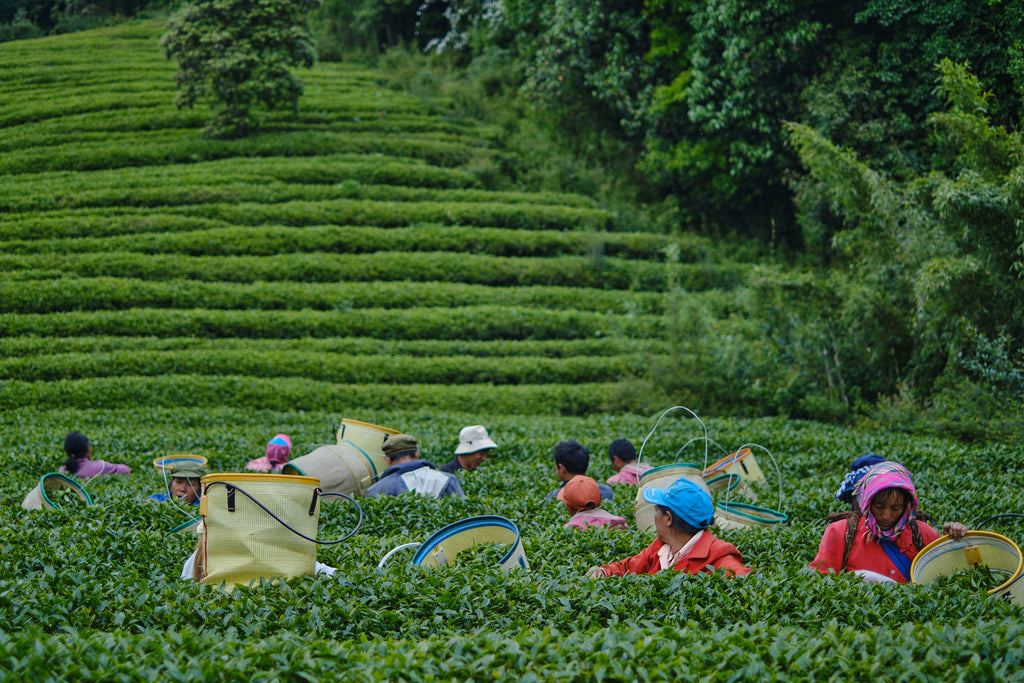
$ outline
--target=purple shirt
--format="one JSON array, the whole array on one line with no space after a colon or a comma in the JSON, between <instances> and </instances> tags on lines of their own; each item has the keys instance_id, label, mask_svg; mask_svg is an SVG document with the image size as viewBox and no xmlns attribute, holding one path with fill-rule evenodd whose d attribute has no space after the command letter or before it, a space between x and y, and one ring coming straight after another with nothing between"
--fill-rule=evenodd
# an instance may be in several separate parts
<instances>
[{"instance_id":1,"label":"purple shirt","mask_svg":"<svg viewBox=\"0 0 1024 683\"><path fill-rule=\"evenodd\" d=\"M130 469L126 464L109 463L103 460L88 460L80 459L77 471L75 473L75 477L86 479L101 475L126 475L131 473ZM62 473L66 473L66 468L62 465L58 471Z\"/></svg>"}]
</instances>

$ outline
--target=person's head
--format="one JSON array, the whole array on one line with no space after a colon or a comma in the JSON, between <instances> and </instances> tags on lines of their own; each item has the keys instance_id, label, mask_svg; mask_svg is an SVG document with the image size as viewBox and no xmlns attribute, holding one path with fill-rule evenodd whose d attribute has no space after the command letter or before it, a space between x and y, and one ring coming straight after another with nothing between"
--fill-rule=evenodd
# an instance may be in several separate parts
<instances>
[{"instance_id":1,"label":"person's head","mask_svg":"<svg viewBox=\"0 0 1024 683\"><path fill-rule=\"evenodd\" d=\"M859 482L856 493L859 497L860 511L864 515L867 528L873 537L894 540L898 537L918 507L918 498L910 473L901 464L887 461L872 466Z\"/></svg>"},{"instance_id":2,"label":"person's head","mask_svg":"<svg viewBox=\"0 0 1024 683\"><path fill-rule=\"evenodd\" d=\"M655 523L658 539L666 543L672 540L691 537L699 531L707 528L714 522L714 505L708 492L695 483L681 477L664 489L643 489L643 499L656 506Z\"/></svg>"},{"instance_id":3,"label":"person's head","mask_svg":"<svg viewBox=\"0 0 1024 683\"><path fill-rule=\"evenodd\" d=\"M65 463L65 470L73 475L77 471L80 460L86 460L91 458L91 446L87 437L83 434L76 431L72 431L66 435L64 442L64 449L67 457Z\"/></svg>"},{"instance_id":4,"label":"person's head","mask_svg":"<svg viewBox=\"0 0 1024 683\"><path fill-rule=\"evenodd\" d=\"M875 465L884 461L883 457L870 453L854 460L849 470L835 495L836 499L849 504L855 510L860 510L856 494L857 486L864 475Z\"/></svg>"},{"instance_id":5,"label":"person's head","mask_svg":"<svg viewBox=\"0 0 1024 683\"><path fill-rule=\"evenodd\" d=\"M171 478L170 489L170 495L174 498L180 498L190 505L194 503L201 496L201 478L206 475L207 471L205 467L196 463L185 462L174 465L169 472Z\"/></svg>"},{"instance_id":6,"label":"person's head","mask_svg":"<svg viewBox=\"0 0 1024 683\"><path fill-rule=\"evenodd\" d=\"M398 464L405 461L417 459L418 455L417 441L414 437L404 434L395 434L386 436L382 450L390 465Z\"/></svg>"},{"instance_id":7,"label":"person's head","mask_svg":"<svg viewBox=\"0 0 1024 683\"><path fill-rule=\"evenodd\" d=\"M637 457L637 453L635 448L629 440L624 438L620 438L611 442L609 449L609 455L612 467L619 472L626 464L636 461Z\"/></svg>"},{"instance_id":8,"label":"person's head","mask_svg":"<svg viewBox=\"0 0 1024 683\"><path fill-rule=\"evenodd\" d=\"M581 511L597 508L601 503L601 493L597 483L594 479L585 475L578 475L569 480L558 492L557 498L562 500L569 512L575 514Z\"/></svg>"},{"instance_id":9,"label":"person's head","mask_svg":"<svg viewBox=\"0 0 1024 683\"><path fill-rule=\"evenodd\" d=\"M267 443L266 452L266 456L268 461L273 464L284 464L288 462L292 445L290 438L284 434L277 434Z\"/></svg>"},{"instance_id":10,"label":"person's head","mask_svg":"<svg viewBox=\"0 0 1024 683\"><path fill-rule=\"evenodd\" d=\"M485 427L481 425L466 426L459 433L459 443L454 452L462 468L468 470L473 470L483 463L489 454L497 445L489 436Z\"/></svg>"},{"instance_id":11,"label":"person's head","mask_svg":"<svg viewBox=\"0 0 1024 683\"><path fill-rule=\"evenodd\" d=\"M556 467L556 473L561 480L568 481L574 477L586 473L589 463L589 451L576 440L568 440L557 443L554 448L554 456Z\"/></svg>"}]
</instances>

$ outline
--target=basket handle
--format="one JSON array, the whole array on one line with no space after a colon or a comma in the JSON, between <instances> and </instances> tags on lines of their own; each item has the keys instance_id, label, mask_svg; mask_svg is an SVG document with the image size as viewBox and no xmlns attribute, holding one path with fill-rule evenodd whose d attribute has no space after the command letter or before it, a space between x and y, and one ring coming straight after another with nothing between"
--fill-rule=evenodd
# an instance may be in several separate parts
<instances>
[{"instance_id":1,"label":"basket handle","mask_svg":"<svg viewBox=\"0 0 1024 683\"><path fill-rule=\"evenodd\" d=\"M234 494L236 491L249 499L287 529L298 536L308 541L321 545L333 545L347 540L357 532L363 521L363 511L358 502L346 494L337 492L324 492L318 488L314 489L313 504L314 509L317 497L337 496L345 498L355 505L359 514L359 518L353 530L342 538L330 541L324 541L309 537L295 529L247 492L236 485L221 481L213 481L206 485L206 492L214 485L223 485L227 490L229 509L233 509Z\"/></svg>"},{"instance_id":2,"label":"basket handle","mask_svg":"<svg viewBox=\"0 0 1024 683\"><path fill-rule=\"evenodd\" d=\"M782 484L781 471L776 460L771 452L763 446L753 443L744 443L734 452L739 453L744 449L755 447L764 451L768 456L772 462L777 476L778 489L779 493L779 505L778 512L784 514L783 507L783 488ZM728 503L732 489L727 490L726 503Z\"/></svg>"},{"instance_id":3,"label":"basket handle","mask_svg":"<svg viewBox=\"0 0 1024 683\"><path fill-rule=\"evenodd\" d=\"M378 569L383 569L387 561L391 556L400 551L421 546L422 542L408 542L410 543L401 544L392 549L384 555L378 564Z\"/></svg>"},{"instance_id":4,"label":"basket handle","mask_svg":"<svg viewBox=\"0 0 1024 683\"><path fill-rule=\"evenodd\" d=\"M1024 518L1024 514L1020 513L1002 513L987 518L977 523L976 528L980 529L985 525L990 522L997 519L1011 517Z\"/></svg>"},{"instance_id":5,"label":"basket handle","mask_svg":"<svg viewBox=\"0 0 1024 683\"><path fill-rule=\"evenodd\" d=\"M707 467L708 453L708 445L707 427L697 414L685 406L678 405L669 408L662 412L656 423L642 443L638 454L637 461L638 466L642 461L644 448L666 415L675 410L680 409L687 411L692 416L696 419L703 429L705 444L704 469Z\"/></svg>"}]
</instances>

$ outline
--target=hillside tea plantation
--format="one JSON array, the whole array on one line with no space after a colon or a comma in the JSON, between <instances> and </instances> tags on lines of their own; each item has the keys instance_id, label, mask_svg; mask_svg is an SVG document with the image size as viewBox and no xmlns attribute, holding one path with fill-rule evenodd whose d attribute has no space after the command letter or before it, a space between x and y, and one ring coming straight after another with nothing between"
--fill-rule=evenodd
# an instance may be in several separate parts
<instances>
[{"instance_id":1,"label":"hillside tea plantation","mask_svg":"<svg viewBox=\"0 0 1024 683\"><path fill-rule=\"evenodd\" d=\"M551 452L557 441L575 437L591 450L590 474L602 482L613 473L605 453L615 437L643 443L662 411L633 401L638 376L670 353L666 316L678 287L720 315L721 329L750 330L741 297L750 265L727 258L705 237L643 233L586 196L490 188L477 170L503 163L502 131L458 115L442 96L423 99L387 88L380 72L327 63L298 73L306 88L297 114L273 113L261 134L229 143L201 137L205 112L173 108L173 67L159 52L160 23L128 23L120 27L0 44L0 516L0 676L5 680L439 681L1023 680L1024 624L1020 606L951 581L922 586L869 585L849 575L823 577L808 570L829 513L843 508L832 496L853 458L871 451L901 461L913 472L924 510L937 520L974 524L995 514L1024 511L1020 444L972 444L782 419L705 415L711 461L745 443L763 446L755 452L768 480L757 488L758 504L787 513L789 521L774 529L719 530L755 571L744 579L674 574L584 580L587 567L638 553L653 538L633 521L634 488L620 488L605 508L630 520L630 529L565 530L565 507L541 499L557 485ZM277 432L291 436L294 458L334 440L342 417L366 421L415 435L427 460L446 462L464 425L483 423L500 447L478 470L459 473L467 499L359 498L365 520L353 538L317 552L338 574L245 585L232 593L178 579L195 534L171 532L191 517L177 505L143 502L165 485L152 460L171 454L201 454L216 471L240 471ZM504 573L490 566L491 553L440 570L410 566L408 551L377 567L387 553L463 518L499 514L518 525L531 569ZM24 495L64 461L62 438L73 429L89 435L95 458L130 464L132 475L91 479L84 485L95 504L26 512ZM660 423L643 450L644 461L705 463L699 422L677 412ZM351 504L330 501L321 508L319 539L348 535L358 518ZM986 528L1022 542L1024 525L1005 519Z\"/></svg>"}]
</instances>

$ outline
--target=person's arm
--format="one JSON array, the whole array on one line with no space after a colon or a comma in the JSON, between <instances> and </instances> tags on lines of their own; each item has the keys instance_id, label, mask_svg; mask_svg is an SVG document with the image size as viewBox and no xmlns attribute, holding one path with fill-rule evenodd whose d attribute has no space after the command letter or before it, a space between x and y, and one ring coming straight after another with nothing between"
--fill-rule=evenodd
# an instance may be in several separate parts
<instances>
[{"instance_id":1,"label":"person's arm","mask_svg":"<svg viewBox=\"0 0 1024 683\"><path fill-rule=\"evenodd\" d=\"M113 474L122 475L126 475L131 473L130 467L125 464L113 463L103 461L98 461L102 463L102 467L99 474L106 475Z\"/></svg>"},{"instance_id":2,"label":"person's arm","mask_svg":"<svg viewBox=\"0 0 1024 683\"><path fill-rule=\"evenodd\" d=\"M458 477L453 474L448 474L448 482L439 494L439 497L444 497L454 495L460 498L467 498L462 488Z\"/></svg>"},{"instance_id":3,"label":"person's arm","mask_svg":"<svg viewBox=\"0 0 1024 683\"><path fill-rule=\"evenodd\" d=\"M742 557L738 550L733 547L728 552L714 559L712 566L717 570L725 570L726 574L739 575L744 575L750 572L751 568L745 567L742 563Z\"/></svg>"},{"instance_id":4,"label":"person's arm","mask_svg":"<svg viewBox=\"0 0 1024 683\"><path fill-rule=\"evenodd\" d=\"M656 558L657 548L658 543L654 542L638 554L616 562L590 568L585 576L591 577L612 576L621 576L628 573L647 574Z\"/></svg>"}]
</instances>

